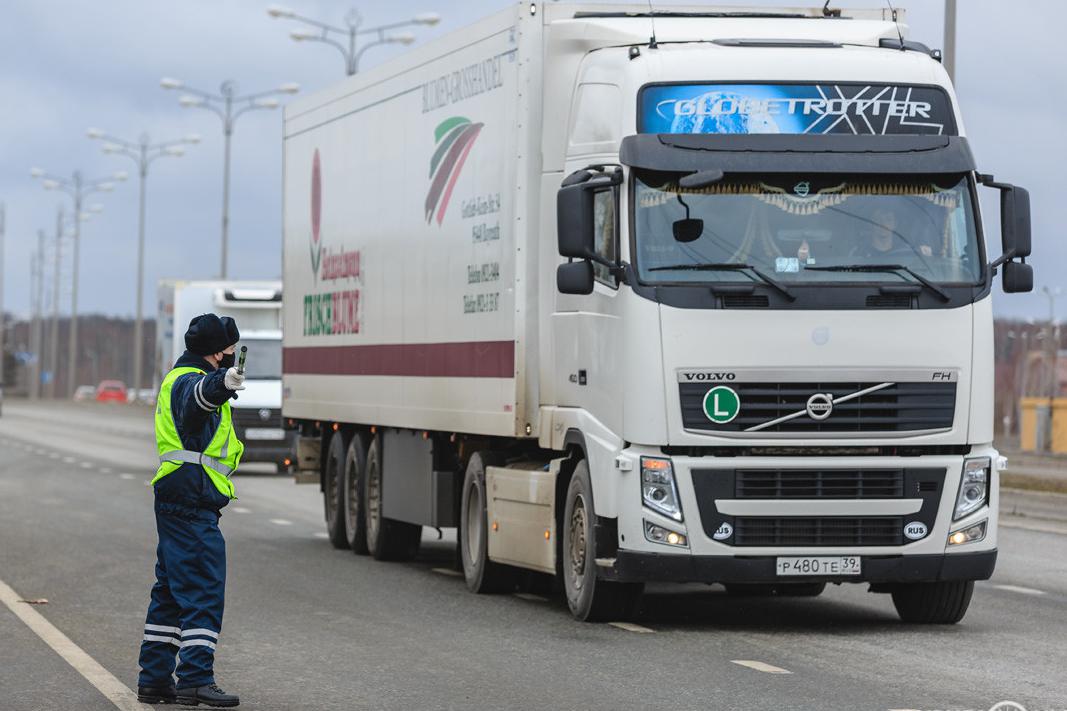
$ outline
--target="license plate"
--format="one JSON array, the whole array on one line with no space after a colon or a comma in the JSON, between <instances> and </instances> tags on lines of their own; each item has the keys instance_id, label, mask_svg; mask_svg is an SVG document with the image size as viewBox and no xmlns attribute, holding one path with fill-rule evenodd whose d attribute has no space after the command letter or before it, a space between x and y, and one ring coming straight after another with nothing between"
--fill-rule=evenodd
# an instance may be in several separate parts
<instances>
[{"instance_id":1,"label":"license plate","mask_svg":"<svg viewBox=\"0 0 1067 711\"><path fill-rule=\"evenodd\" d=\"M816 576L861 575L861 559L857 556L843 556L839 557L777 557L776 568L778 576Z\"/></svg>"},{"instance_id":2,"label":"license plate","mask_svg":"<svg viewBox=\"0 0 1067 711\"><path fill-rule=\"evenodd\" d=\"M245 439L268 440L283 440L285 437L285 431L280 428L247 428L244 433Z\"/></svg>"}]
</instances>

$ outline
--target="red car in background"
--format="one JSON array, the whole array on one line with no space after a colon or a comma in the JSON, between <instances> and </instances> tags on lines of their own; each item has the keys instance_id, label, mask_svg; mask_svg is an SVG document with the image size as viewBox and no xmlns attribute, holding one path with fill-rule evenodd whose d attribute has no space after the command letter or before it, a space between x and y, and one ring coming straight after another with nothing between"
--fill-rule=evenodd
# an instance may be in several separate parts
<instances>
[{"instance_id":1,"label":"red car in background","mask_svg":"<svg viewBox=\"0 0 1067 711\"><path fill-rule=\"evenodd\" d=\"M95 398L97 402L113 402L125 404L127 401L126 386L122 381L114 380L104 380L97 386Z\"/></svg>"}]
</instances>

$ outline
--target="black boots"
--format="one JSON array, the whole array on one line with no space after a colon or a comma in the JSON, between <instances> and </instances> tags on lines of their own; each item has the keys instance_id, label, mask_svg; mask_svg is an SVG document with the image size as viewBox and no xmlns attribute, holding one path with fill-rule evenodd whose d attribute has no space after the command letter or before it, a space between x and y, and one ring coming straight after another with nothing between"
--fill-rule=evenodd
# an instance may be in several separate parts
<instances>
[{"instance_id":1,"label":"black boots","mask_svg":"<svg viewBox=\"0 0 1067 711\"><path fill-rule=\"evenodd\" d=\"M174 685L145 686L138 686L138 692L137 697L140 702L148 704L172 704L176 702L176 691Z\"/></svg>"},{"instance_id":2,"label":"black boots","mask_svg":"<svg viewBox=\"0 0 1067 711\"><path fill-rule=\"evenodd\" d=\"M215 683L209 685L179 689L176 693L176 702L183 705L196 706L200 704L215 707L235 707L239 705L239 696L223 692Z\"/></svg>"}]
</instances>

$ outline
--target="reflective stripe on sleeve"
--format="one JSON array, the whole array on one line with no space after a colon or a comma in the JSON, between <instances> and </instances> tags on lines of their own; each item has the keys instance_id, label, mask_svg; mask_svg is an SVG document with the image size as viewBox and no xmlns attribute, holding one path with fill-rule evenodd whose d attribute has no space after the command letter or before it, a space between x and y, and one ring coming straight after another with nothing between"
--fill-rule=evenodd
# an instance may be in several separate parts
<instances>
[{"instance_id":1,"label":"reflective stripe on sleeve","mask_svg":"<svg viewBox=\"0 0 1067 711\"><path fill-rule=\"evenodd\" d=\"M218 406L212 405L203 395L202 387L204 380L203 376L194 387L193 393L197 403L200 408L206 411L211 412L216 410Z\"/></svg>"}]
</instances>

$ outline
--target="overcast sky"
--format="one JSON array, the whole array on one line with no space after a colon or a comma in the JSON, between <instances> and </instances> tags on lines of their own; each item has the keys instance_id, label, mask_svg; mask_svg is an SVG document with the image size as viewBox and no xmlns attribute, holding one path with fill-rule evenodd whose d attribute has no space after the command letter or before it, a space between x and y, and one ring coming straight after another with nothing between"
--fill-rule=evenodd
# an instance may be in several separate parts
<instances>
[{"instance_id":1,"label":"overcast sky","mask_svg":"<svg viewBox=\"0 0 1067 711\"><path fill-rule=\"evenodd\" d=\"M53 230L61 194L45 191L28 174L33 165L66 176L79 167L89 179L128 169L132 180L87 202L103 205L103 212L83 225L80 313L133 314L136 256L137 186L133 161L106 155L84 135L90 125L133 141L146 130L154 140L167 140L197 131L204 139L183 157L157 160L149 177L145 309L148 316L155 314L155 283L163 277L212 278L218 273L223 151L220 120L210 112L179 108L176 93L158 88L161 76L177 77L198 88L215 90L223 79L236 79L242 91L257 91L295 80L308 92L337 81L344 75L340 54L325 45L291 43L292 22L267 17L267 2L247 0L3 0L0 27L0 147L0 199L7 207L6 267L2 279L5 308L25 316L29 308L29 263L38 228ZM1067 167L1067 50L1061 29L1067 25L1067 3L1060 0L959 0L957 82L966 127L981 170L1030 189L1033 201L1035 294L1005 296L996 285L993 299L998 315L1047 318L1048 303L1039 288L1061 286L1067 262L1067 207L1062 178ZM230 276L235 279L280 277L281 110L250 112L239 119L234 139L231 215ZM387 22L425 11L438 11L444 19L436 28L414 28L420 42L453 31L511 3L507 0L367 0L357 4L369 23ZM936 47L942 46L943 10L940 0L900 1L907 9L912 38ZM307 15L339 22L349 4L322 0L291 0L285 4ZM404 48L388 46L368 50L364 67L383 62ZM986 199L986 223L997 238L995 200ZM877 7L878 1L831 3L840 7ZM63 292L61 312L69 312L69 292ZM766 5L774 3L734 0L733 4Z\"/></svg>"}]
</instances>

